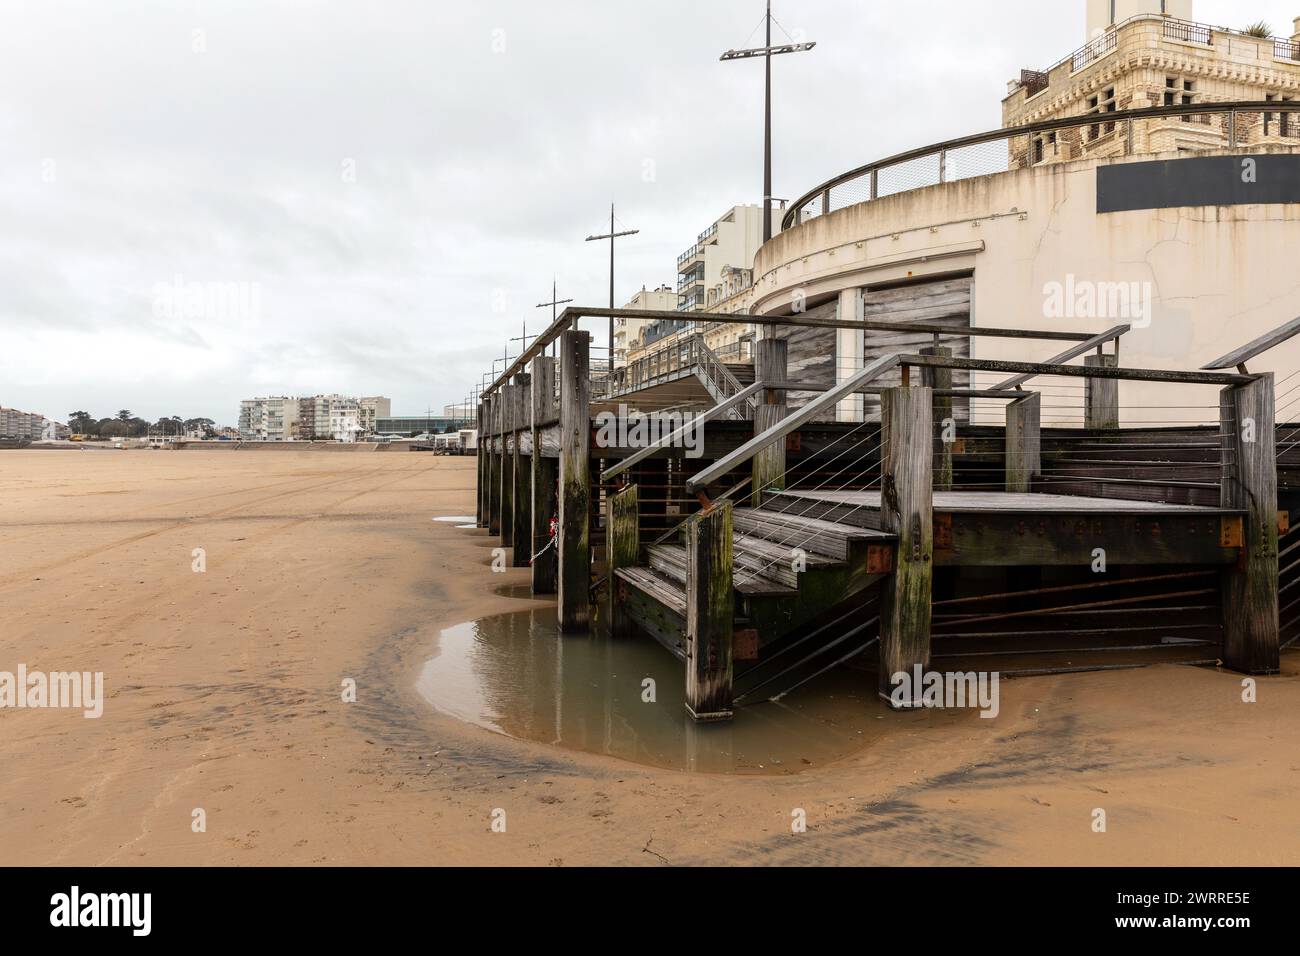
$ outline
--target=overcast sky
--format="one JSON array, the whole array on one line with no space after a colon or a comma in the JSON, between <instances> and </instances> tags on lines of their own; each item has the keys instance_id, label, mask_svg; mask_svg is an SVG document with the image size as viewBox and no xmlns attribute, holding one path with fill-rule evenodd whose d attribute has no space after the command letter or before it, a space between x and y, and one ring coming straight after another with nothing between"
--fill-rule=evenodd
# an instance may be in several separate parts
<instances>
[{"instance_id":1,"label":"overcast sky","mask_svg":"<svg viewBox=\"0 0 1300 956\"><path fill-rule=\"evenodd\" d=\"M562 297L602 306L607 300L607 245L581 241L606 227L612 200L621 226L642 232L620 242L616 289L620 304L643 286L675 282L675 257L731 205L760 201L762 61L717 62L723 49L761 44L762 0L529 1L314 0L0 0L0 404L63 419L74 409L105 417L124 407L150 419L173 414L234 423L240 397L327 392L391 395L395 414L417 414L463 398L526 320L531 332L544 324L553 274ZM775 193L791 199L829 176L892 152L1000 125L1000 96L1022 67L1044 68L1085 41L1084 0L911 0L777 0L775 17L790 35L818 42L815 51L774 60ZM1196 19L1235 26L1261 18L1289 37L1300 0L1199 0Z\"/></svg>"}]
</instances>

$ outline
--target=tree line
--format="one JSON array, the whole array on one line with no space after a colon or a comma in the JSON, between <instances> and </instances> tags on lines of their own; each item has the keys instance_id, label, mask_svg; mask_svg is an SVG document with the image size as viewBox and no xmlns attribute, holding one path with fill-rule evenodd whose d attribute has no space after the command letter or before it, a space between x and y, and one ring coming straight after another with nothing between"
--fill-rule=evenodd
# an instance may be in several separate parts
<instances>
[{"instance_id":1,"label":"tree line","mask_svg":"<svg viewBox=\"0 0 1300 956\"><path fill-rule=\"evenodd\" d=\"M153 434L178 436L197 431L207 438L215 436L215 422L207 418L196 418L184 419L179 416L162 417L155 423L136 416L129 409L122 409L117 412L116 416L97 419L88 412L78 410L68 414L68 425L73 433L102 438L119 438L142 437Z\"/></svg>"}]
</instances>

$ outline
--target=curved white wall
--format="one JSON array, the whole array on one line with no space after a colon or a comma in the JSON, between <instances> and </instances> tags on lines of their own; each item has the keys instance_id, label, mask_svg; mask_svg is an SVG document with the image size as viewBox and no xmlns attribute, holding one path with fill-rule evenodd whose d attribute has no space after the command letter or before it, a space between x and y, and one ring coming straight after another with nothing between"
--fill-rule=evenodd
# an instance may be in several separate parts
<instances>
[{"instance_id":1,"label":"curved white wall","mask_svg":"<svg viewBox=\"0 0 1300 956\"><path fill-rule=\"evenodd\" d=\"M1186 208L1097 214L1097 161L1084 161L1016 171L922 189L847 208L786 231L761 248L755 261L754 314L785 314L799 293L814 303L849 288L974 270L973 325L1098 332L1127 320L1103 308L1081 317L1050 315L1045 290L1051 283L1135 283L1150 296L1150 309L1136 309L1135 328L1122 340L1121 363L1129 367L1193 369L1300 314L1300 204ZM1122 417L1126 426L1148 421L1217 421L1215 387L1125 383L1121 388ZM1042 360L1063 349L1061 343L975 338L971 344L974 357ZM1277 371L1279 380L1300 369L1300 340L1294 340L1253 362L1250 371ZM1151 162L1184 157L1170 155L1115 159L1114 163ZM1073 409L1050 418L1045 408L1044 421L1079 422ZM1300 419L1300 400L1281 415ZM1143 406L1178 406L1196 410L1185 413ZM1300 382L1299 375L1279 388L1279 396ZM1289 150L1255 148L1241 154Z\"/></svg>"}]
</instances>

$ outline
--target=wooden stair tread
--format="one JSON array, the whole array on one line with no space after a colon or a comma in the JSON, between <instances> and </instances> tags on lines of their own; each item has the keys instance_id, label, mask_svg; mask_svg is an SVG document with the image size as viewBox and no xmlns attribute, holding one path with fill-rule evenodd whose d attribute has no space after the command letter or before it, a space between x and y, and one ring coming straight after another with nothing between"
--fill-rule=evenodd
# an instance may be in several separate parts
<instances>
[{"instance_id":1,"label":"wooden stair tread","mask_svg":"<svg viewBox=\"0 0 1300 956\"><path fill-rule=\"evenodd\" d=\"M737 509L733 514L734 526L748 536L762 538L788 551L795 548L808 552L814 552L841 562L848 560L853 543L858 542L888 543L894 541L894 536L869 529L774 511L750 509Z\"/></svg>"},{"instance_id":2,"label":"wooden stair tread","mask_svg":"<svg viewBox=\"0 0 1300 956\"><path fill-rule=\"evenodd\" d=\"M733 578L734 590L748 596L787 596L797 593L797 589L779 580L775 580L760 572L767 570L769 564L760 558L746 557L733 550ZM686 549L680 545L656 545L648 548L651 568L670 577L684 587L686 581L687 567Z\"/></svg>"},{"instance_id":3,"label":"wooden stair tread","mask_svg":"<svg viewBox=\"0 0 1300 956\"><path fill-rule=\"evenodd\" d=\"M618 578L637 588L670 610L684 618L686 614L686 597L684 589L675 586L675 582L656 573L649 567L629 567L620 569L615 573Z\"/></svg>"}]
</instances>

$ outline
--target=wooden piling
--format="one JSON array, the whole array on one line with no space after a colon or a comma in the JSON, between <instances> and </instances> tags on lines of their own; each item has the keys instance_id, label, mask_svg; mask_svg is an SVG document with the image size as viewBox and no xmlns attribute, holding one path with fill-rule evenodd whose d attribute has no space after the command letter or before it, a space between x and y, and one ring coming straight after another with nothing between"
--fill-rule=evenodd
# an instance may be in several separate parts
<instances>
[{"instance_id":1,"label":"wooden piling","mask_svg":"<svg viewBox=\"0 0 1300 956\"><path fill-rule=\"evenodd\" d=\"M1244 539L1239 562L1222 570L1221 585L1224 642L1223 657L1227 667L1248 674L1276 673L1280 667L1278 579L1278 529L1274 383L1272 374L1265 374L1248 384L1224 389L1221 395L1221 441L1223 445L1220 491L1221 507L1245 510Z\"/></svg>"},{"instance_id":2,"label":"wooden piling","mask_svg":"<svg viewBox=\"0 0 1300 956\"><path fill-rule=\"evenodd\" d=\"M687 575L686 658L686 706L691 718L700 721L724 720L732 718L733 676L733 638L734 620L732 504L724 501L688 520L686 524Z\"/></svg>"},{"instance_id":3,"label":"wooden piling","mask_svg":"<svg viewBox=\"0 0 1300 956\"><path fill-rule=\"evenodd\" d=\"M543 434L557 419L554 391L556 359L542 355L533 361L530 387L532 456L531 460L532 522L532 551L535 557L532 562L531 590L533 594L552 594L557 591L558 551L552 540L551 520L558 518L558 458L545 456L543 445Z\"/></svg>"},{"instance_id":4,"label":"wooden piling","mask_svg":"<svg viewBox=\"0 0 1300 956\"><path fill-rule=\"evenodd\" d=\"M515 426L514 415L517 387L506 383L501 390L502 400L501 471L499 476L500 492L500 541L503 548L512 550L514 543L514 463L515 459L513 430Z\"/></svg>"},{"instance_id":5,"label":"wooden piling","mask_svg":"<svg viewBox=\"0 0 1300 956\"><path fill-rule=\"evenodd\" d=\"M485 412L486 404L485 400L481 400L477 403L476 417L476 527L483 528L487 527L486 514L486 471Z\"/></svg>"},{"instance_id":6,"label":"wooden piling","mask_svg":"<svg viewBox=\"0 0 1300 956\"><path fill-rule=\"evenodd\" d=\"M625 637L631 632L631 623L625 612L626 603L619 599L620 583L616 577L616 571L622 568L635 566L640 563L639 517L637 486L632 485L608 496L610 514L607 528L608 574L607 606L610 636Z\"/></svg>"},{"instance_id":7,"label":"wooden piling","mask_svg":"<svg viewBox=\"0 0 1300 956\"><path fill-rule=\"evenodd\" d=\"M560 341L560 422L558 618L560 631L586 631L590 624L590 545L589 541L590 501L590 333L571 330L562 333Z\"/></svg>"},{"instance_id":8,"label":"wooden piling","mask_svg":"<svg viewBox=\"0 0 1300 956\"><path fill-rule=\"evenodd\" d=\"M513 413L515 423L512 471L513 475L512 499L514 504L513 529L513 567L528 567L532 555L532 500L531 483L532 473L530 458L522 454L522 438L531 431L531 377L524 372L515 376L515 390L513 398Z\"/></svg>"},{"instance_id":9,"label":"wooden piling","mask_svg":"<svg viewBox=\"0 0 1300 956\"><path fill-rule=\"evenodd\" d=\"M751 506L758 507L767 493L783 490L785 486L786 460L786 442L783 436L758 452L752 459ZM756 382L788 382L788 339L763 339L756 343L755 362ZM785 390L765 389L761 392L762 400L755 410L753 434L758 435L775 425L788 415Z\"/></svg>"},{"instance_id":10,"label":"wooden piling","mask_svg":"<svg viewBox=\"0 0 1300 956\"><path fill-rule=\"evenodd\" d=\"M922 370L922 384L935 391L932 414L934 425L933 477L935 490L951 491L953 487L953 442L944 439L955 435L954 405L952 395L938 395L939 390L951 390L953 386L952 369L925 366ZM952 348L931 346L920 349L922 355L950 358L954 355Z\"/></svg>"},{"instance_id":11,"label":"wooden piling","mask_svg":"<svg viewBox=\"0 0 1300 956\"><path fill-rule=\"evenodd\" d=\"M1031 491L1033 479L1042 474L1041 453L1041 393L1034 392L1007 405L1006 416L1005 463L1006 476L1005 491L1026 493Z\"/></svg>"},{"instance_id":12,"label":"wooden piling","mask_svg":"<svg viewBox=\"0 0 1300 956\"><path fill-rule=\"evenodd\" d=\"M488 508L487 521L490 535L499 535L501 530L500 519L500 481L501 459L500 428L501 396L499 391L488 397L489 406L488 427L489 437L489 452L487 466L487 494Z\"/></svg>"},{"instance_id":13,"label":"wooden piling","mask_svg":"<svg viewBox=\"0 0 1300 956\"><path fill-rule=\"evenodd\" d=\"M897 536L894 570L882 586L878 687L880 695L889 701L893 690L892 675L901 672L911 673L915 665L929 666L930 650L933 561L933 455L931 450L933 395L928 387L885 389L881 395L882 447L881 529ZM909 707L916 698L901 702Z\"/></svg>"},{"instance_id":14,"label":"wooden piling","mask_svg":"<svg viewBox=\"0 0 1300 956\"><path fill-rule=\"evenodd\" d=\"M1119 429L1119 380L1088 378L1085 387L1085 401L1084 428L1114 430ZM1113 368L1118 367L1118 356L1100 354L1085 357L1084 364L1088 367L1098 367Z\"/></svg>"}]
</instances>

